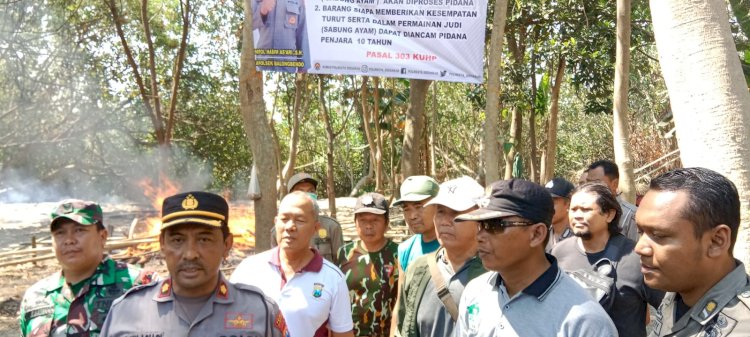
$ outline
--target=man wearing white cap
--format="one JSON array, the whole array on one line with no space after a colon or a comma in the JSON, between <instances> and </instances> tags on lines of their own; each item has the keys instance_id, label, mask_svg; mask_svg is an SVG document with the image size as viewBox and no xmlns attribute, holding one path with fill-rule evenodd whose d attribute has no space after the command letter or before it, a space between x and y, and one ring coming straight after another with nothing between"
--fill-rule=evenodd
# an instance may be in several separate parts
<instances>
[{"instance_id":1,"label":"man wearing white cap","mask_svg":"<svg viewBox=\"0 0 750 337\"><path fill-rule=\"evenodd\" d=\"M468 281L486 272L476 254L477 248L476 236L478 231L478 223L454 223L455 216L477 209L477 200L483 196L484 188L474 180L467 176L441 183L438 195L426 204L436 206L434 221L441 248L435 252L421 257L414 261L406 273L399 300L398 311L399 324L398 331L399 336L452 336L457 314L457 304Z\"/></svg>"}]
</instances>

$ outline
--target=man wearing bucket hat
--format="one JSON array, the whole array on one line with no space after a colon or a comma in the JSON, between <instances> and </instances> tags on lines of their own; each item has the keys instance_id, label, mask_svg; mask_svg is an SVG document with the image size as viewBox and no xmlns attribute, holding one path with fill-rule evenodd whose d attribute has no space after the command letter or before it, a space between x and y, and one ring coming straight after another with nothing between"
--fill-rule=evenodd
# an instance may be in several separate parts
<instances>
[{"instance_id":1,"label":"man wearing bucket hat","mask_svg":"<svg viewBox=\"0 0 750 337\"><path fill-rule=\"evenodd\" d=\"M384 236L389 226L389 205L384 196L378 193L366 193L358 198L354 208L354 220L359 239L342 246L338 253L338 265L345 274L351 300L355 336L387 336L390 330L391 319L396 299L398 274L397 259L397 244Z\"/></svg>"},{"instance_id":2,"label":"man wearing bucket hat","mask_svg":"<svg viewBox=\"0 0 750 337\"><path fill-rule=\"evenodd\" d=\"M479 202L480 208L469 213L457 216L456 221L479 221L478 252L484 267L490 271L474 279L466 286L460 301L456 336L486 336L507 335L530 336L599 336L606 337L617 336L617 330L606 312L573 280L560 270L554 257L545 253L548 231L554 211L551 196L544 187L525 180L513 179L495 182L489 187L486 197Z\"/></svg>"},{"instance_id":3,"label":"man wearing bucket hat","mask_svg":"<svg viewBox=\"0 0 750 337\"><path fill-rule=\"evenodd\" d=\"M423 256L415 260L404 278L405 282L401 288L398 316L400 324L399 329L400 336L452 336L457 314L457 305L466 284L472 279L484 273L485 270L476 254L477 248L476 236L478 229L478 223L471 221L457 223L453 220L458 215L467 213L477 208L477 200L483 196L483 187L473 179L465 176L442 183L437 196L427 203L436 207L434 220L441 248L435 252Z\"/></svg>"},{"instance_id":4,"label":"man wearing bucket hat","mask_svg":"<svg viewBox=\"0 0 750 337\"><path fill-rule=\"evenodd\" d=\"M106 255L104 248L108 234L103 224L103 213L101 207L95 202L72 199L68 199L59 203L51 215L52 219L50 226L54 251L62 270L38 282L28 289L21 303L19 320L22 336L70 336L75 335L98 336L113 300L123 294L131 287L143 283L149 283L156 275L152 272L146 272L124 263L116 262Z\"/></svg>"},{"instance_id":5,"label":"man wearing bucket hat","mask_svg":"<svg viewBox=\"0 0 750 337\"><path fill-rule=\"evenodd\" d=\"M225 199L213 193L195 191L171 196L165 199L162 206L162 222L159 240L161 251L170 274L168 279L135 288L114 302L102 331L103 336L226 336L236 335L276 337L284 335L285 323L275 302L266 296L256 287L228 282L219 269L222 262L228 255L233 243L233 238L228 226L228 205Z\"/></svg>"},{"instance_id":6,"label":"man wearing bucket hat","mask_svg":"<svg viewBox=\"0 0 750 337\"><path fill-rule=\"evenodd\" d=\"M335 262L336 255L339 249L343 244L343 235L340 223L334 218L324 215L318 215L320 226L310 241L310 245L316 248L321 255L327 260L331 262ZM317 200L317 194L316 194L318 183L311 175L304 172L300 172L292 176L287 183L287 189L289 193L296 191L301 191L307 193L313 198ZM277 242L276 231L272 228L271 235L271 239L272 247L277 247Z\"/></svg>"}]
</instances>

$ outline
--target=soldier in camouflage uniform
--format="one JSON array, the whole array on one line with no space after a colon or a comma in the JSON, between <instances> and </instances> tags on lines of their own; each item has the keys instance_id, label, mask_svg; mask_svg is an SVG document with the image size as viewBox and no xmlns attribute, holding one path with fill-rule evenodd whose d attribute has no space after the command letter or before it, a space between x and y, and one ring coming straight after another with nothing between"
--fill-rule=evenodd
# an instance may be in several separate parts
<instances>
[{"instance_id":1,"label":"soldier in camouflage uniform","mask_svg":"<svg viewBox=\"0 0 750 337\"><path fill-rule=\"evenodd\" d=\"M28 289L21 303L19 320L21 336L97 336L114 300L135 285L151 282L156 275L113 260L104 254L104 245L108 234L102 223L103 218L101 207L94 202L70 199L61 202L52 213L51 231L54 250L62 270L38 282Z\"/></svg>"},{"instance_id":2,"label":"soldier in camouflage uniform","mask_svg":"<svg viewBox=\"0 0 750 337\"><path fill-rule=\"evenodd\" d=\"M341 247L338 253L338 264L346 276L346 280L352 304L352 318L355 323L354 328L354 336L387 336L390 330L391 318L397 295L398 267L397 259L398 245L384 236L389 224L388 211L388 203L382 195L375 193L369 193L358 198L354 211L356 228L360 238Z\"/></svg>"}]
</instances>

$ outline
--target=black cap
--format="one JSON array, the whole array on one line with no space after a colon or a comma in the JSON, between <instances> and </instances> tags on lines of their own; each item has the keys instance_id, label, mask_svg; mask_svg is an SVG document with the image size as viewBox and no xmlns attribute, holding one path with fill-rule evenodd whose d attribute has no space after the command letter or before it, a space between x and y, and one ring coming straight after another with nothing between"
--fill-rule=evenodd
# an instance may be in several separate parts
<instances>
[{"instance_id":1,"label":"black cap","mask_svg":"<svg viewBox=\"0 0 750 337\"><path fill-rule=\"evenodd\" d=\"M548 182L544 187L548 190L552 197L557 197L570 198L570 194L575 187L572 183L565 179L560 177L556 177Z\"/></svg>"},{"instance_id":2,"label":"black cap","mask_svg":"<svg viewBox=\"0 0 750 337\"><path fill-rule=\"evenodd\" d=\"M383 195L376 193L366 193L358 198L355 205L354 210L354 214L364 213L383 214L387 214L389 209L389 204Z\"/></svg>"},{"instance_id":3,"label":"black cap","mask_svg":"<svg viewBox=\"0 0 750 337\"><path fill-rule=\"evenodd\" d=\"M175 225L187 223L196 223L219 228L223 226L228 226L227 222L228 218L228 202L222 197L213 193L198 191L193 191L170 196L163 201L162 210L162 220L161 230Z\"/></svg>"},{"instance_id":4,"label":"black cap","mask_svg":"<svg viewBox=\"0 0 750 337\"><path fill-rule=\"evenodd\" d=\"M554 207L552 198L547 190L543 187L535 183L529 181L518 179L512 179L498 181L491 184L485 197L478 202L480 208L471 212L460 215L454 219L457 221L480 221L495 218L499 218L511 216L519 216L535 223L540 223L551 224L551 220L554 213Z\"/></svg>"}]
</instances>

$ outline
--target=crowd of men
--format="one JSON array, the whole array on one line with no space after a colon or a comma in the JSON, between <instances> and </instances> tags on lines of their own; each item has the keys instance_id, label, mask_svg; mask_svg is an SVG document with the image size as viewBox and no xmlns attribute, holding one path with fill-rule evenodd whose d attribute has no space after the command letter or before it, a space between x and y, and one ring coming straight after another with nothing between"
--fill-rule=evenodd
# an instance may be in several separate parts
<instances>
[{"instance_id":1,"label":"crowd of men","mask_svg":"<svg viewBox=\"0 0 750 337\"><path fill-rule=\"evenodd\" d=\"M302 172L288 181L288 194L281 200L274 225L274 248L245 258L227 279L219 268L233 246L233 237L228 228L228 202L218 194L196 191L172 195L163 202L159 245L170 275L159 276L113 260L103 252L107 235L100 206L91 201L65 200L51 213L50 231L61 270L29 288L22 301L19 320L22 336L283 336L287 337L352 336L665 336L750 336L750 279L743 264L732 256L740 221L740 202L736 186L724 176L705 168L676 169L653 179L638 208L617 196L619 176L617 164L604 160L590 164L578 186L558 177L543 186L521 179L500 180L483 187L473 178L463 177L439 183L429 176L406 177L394 206L401 207L412 237L399 244L386 237L392 209L386 196L368 192L358 198L353 212L357 238L344 244L339 223L320 214L316 193L317 180ZM648 308L657 308L652 319Z\"/></svg>"}]
</instances>

